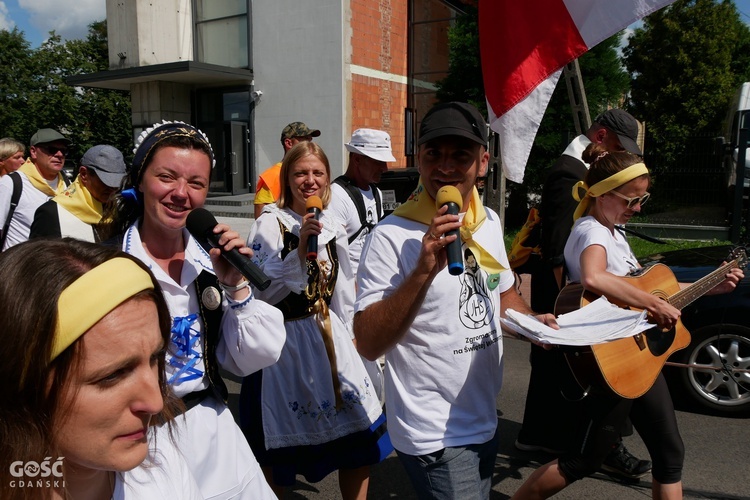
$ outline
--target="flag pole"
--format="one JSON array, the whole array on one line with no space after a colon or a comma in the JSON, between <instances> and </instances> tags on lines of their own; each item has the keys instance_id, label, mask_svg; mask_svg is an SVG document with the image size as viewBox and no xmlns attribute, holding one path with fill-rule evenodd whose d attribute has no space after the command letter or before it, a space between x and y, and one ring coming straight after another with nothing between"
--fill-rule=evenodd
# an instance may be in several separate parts
<instances>
[{"instance_id":1,"label":"flag pole","mask_svg":"<svg viewBox=\"0 0 750 500\"><path fill-rule=\"evenodd\" d=\"M577 58L564 66L563 74L566 84L570 103L577 135L583 135L591 126L591 118L587 101L585 89L583 82L578 60Z\"/></svg>"}]
</instances>

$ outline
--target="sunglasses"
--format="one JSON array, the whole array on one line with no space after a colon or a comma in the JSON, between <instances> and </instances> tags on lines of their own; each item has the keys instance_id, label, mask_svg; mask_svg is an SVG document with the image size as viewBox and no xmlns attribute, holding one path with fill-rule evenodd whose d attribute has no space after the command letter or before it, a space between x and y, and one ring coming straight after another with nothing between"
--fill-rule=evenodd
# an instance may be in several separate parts
<instances>
[{"instance_id":1,"label":"sunglasses","mask_svg":"<svg viewBox=\"0 0 750 500\"><path fill-rule=\"evenodd\" d=\"M48 145L40 145L36 147L49 156L54 156L58 152L62 152L63 156L67 156L69 152L68 148L63 146L63 147L54 146Z\"/></svg>"},{"instance_id":2,"label":"sunglasses","mask_svg":"<svg viewBox=\"0 0 750 500\"><path fill-rule=\"evenodd\" d=\"M639 197L628 197L614 190L608 192L615 195L618 197L627 201L627 208L632 209L638 205L642 206L646 204L646 203L650 197L650 193L647 192L643 195Z\"/></svg>"}]
</instances>

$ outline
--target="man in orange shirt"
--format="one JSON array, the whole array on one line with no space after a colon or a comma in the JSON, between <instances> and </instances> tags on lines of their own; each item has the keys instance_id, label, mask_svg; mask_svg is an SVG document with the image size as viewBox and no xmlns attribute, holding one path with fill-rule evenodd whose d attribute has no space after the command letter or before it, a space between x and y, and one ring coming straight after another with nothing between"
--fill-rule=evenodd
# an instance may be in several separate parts
<instances>
[{"instance_id":1,"label":"man in orange shirt","mask_svg":"<svg viewBox=\"0 0 750 500\"><path fill-rule=\"evenodd\" d=\"M263 172L259 177L256 188L256 192L254 200L254 218L257 219L260 215L265 205L276 202L280 194L280 183L279 178L281 162L275 164ZM319 130L311 129L303 122L291 122L283 130L281 136L281 143L284 149L284 154L296 144L305 141L310 141L321 134Z\"/></svg>"}]
</instances>

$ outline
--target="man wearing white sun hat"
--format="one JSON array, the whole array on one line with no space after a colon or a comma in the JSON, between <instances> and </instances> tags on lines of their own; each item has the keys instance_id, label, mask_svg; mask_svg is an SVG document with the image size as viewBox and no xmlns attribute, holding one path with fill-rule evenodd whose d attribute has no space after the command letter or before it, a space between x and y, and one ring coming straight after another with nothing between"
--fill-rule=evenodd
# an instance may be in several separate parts
<instances>
[{"instance_id":1,"label":"man wearing white sun hat","mask_svg":"<svg viewBox=\"0 0 750 500\"><path fill-rule=\"evenodd\" d=\"M331 200L328 208L342 223L348 236L349 246L349 256L353 271L357 272L361 253L367 236L371 230L383 217L382 194L376 185L380 180L381 174L387 170L387 162L397 161L392 153L391 140L388 133L380 130L361 128L354 131L350 140L345 146L349 153L349 163L345 174L335 179L331 186ZM380 401L384 402L382 367L378 361L370 361L362 358Z\"/></svg>"},{"instance_id":2,"label":"man wearing white sun hat","mask_svg":"<svg viewBox=\"0 0 750 500\"><path fill-rule=\"evenodd\" d=\"M381 191L376 187L383 172L387 171L387 162L395 162L396 160L392 153L390 137L388 133L380 130L362 128L354 131L350 140L345 146L349 153L349 162L346 173L333 181L331 202L329 208L343 224L349 239L349 256L356 273L366 236L372 228L383 216Z\"/></svg>"}]
</instances>

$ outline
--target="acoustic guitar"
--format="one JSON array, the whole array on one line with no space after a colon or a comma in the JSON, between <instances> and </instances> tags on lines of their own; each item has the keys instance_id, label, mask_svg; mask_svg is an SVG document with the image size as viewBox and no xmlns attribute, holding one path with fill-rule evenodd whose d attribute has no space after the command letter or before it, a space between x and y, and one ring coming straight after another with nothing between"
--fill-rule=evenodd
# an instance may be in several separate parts
<instances>
[{"instance_id":1,"label":"acoustic guitar","mask_svg":"<svg viewBox=\"0 0 750 500\"><path fill-rule=\"evenodd\" d=\"M674 352L689 346L690 334L679 319L673 329L665 330L655 327L633 336L566 352L565 356L576 380L585 393L594 387L606 385L619 396L626 398L636 398L650 390L668 357ZM735 267L744 268L748 261L744 249L735 249L729 262L682 290L673 273L666 265L659 264L639 269L636 273L622 278L635 287L664 299L678 309L682 309L722 282L729 271ZM580 283L572 283L562 288L555 305L555 315L572 311L584 306L600 296L584 289ZM621 307L630 307L611 299L609 301Z\"/></svg>"}]
</instances>

